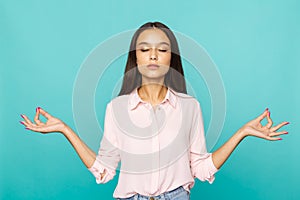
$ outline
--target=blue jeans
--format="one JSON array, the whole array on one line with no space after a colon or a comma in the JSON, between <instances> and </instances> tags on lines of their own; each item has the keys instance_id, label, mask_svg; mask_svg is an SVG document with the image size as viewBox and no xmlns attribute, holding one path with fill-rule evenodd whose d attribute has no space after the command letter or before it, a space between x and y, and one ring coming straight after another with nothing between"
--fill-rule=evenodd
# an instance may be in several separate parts
<instances>
[{"instance_id":1,"label":"blue jeans","mask_svg":"<svg viewBox=\"0 0 300 200\"><path fill-rule=\"evenodd\" d=\"M189 192L185 190L182 186L179 187L171 191L166 192L162 194L155 196L146 196L138 194L135 195L131 197L125 198L118 198L115 200L189 200L190 198Z\"/></svg>"}]
</instances>

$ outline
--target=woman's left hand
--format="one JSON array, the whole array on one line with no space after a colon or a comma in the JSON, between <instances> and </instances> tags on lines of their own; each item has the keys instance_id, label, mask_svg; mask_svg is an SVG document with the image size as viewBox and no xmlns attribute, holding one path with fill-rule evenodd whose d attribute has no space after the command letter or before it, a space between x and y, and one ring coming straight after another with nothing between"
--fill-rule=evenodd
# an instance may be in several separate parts
<instances>
[{"instance_id":1,"label":"woman's left hand","mask_svg":"<svg viewBox=\"0 0 300 200\"><path fill-rule=\"evenodd\" d=\"M277 125L273 126L272 127L273 123L270 117L270 111L267 109L266 109L263 114L262 114L258 117L255 119L250 121L242 127L239 131L240 132L245 136L253 136L265 139L274 141L277 140L281 140L281 138L276 136L279 136L283 134L287 134L289 132L285 131L283 131L275 132L278 130L282 127L290 123L288 122L283 122ZM268 123L264 126L261 123L261 121L265 118L267 118Z\"/></svg>"}]
</instances>

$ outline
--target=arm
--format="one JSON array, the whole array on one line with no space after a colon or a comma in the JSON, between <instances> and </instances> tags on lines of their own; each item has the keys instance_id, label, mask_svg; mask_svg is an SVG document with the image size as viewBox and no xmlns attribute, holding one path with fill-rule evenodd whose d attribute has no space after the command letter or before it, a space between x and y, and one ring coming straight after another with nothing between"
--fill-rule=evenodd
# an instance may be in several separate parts
<instances>
[{"instance_id":1,"label":"arm","mask_svg":"<svg viewBox=\"0 0 300 200\"><path fill-rule=\"evenodd\" d=\"M79 137L72 129L59 119L52 116L44 110L40 108L36 108L36 114L34 118L35 124L31 122L27 116L23 115L20 116L25 120L19 122L27 127L25 128L36 132L40 132L46 134L46 133L57 132L61 133L66 137L73 147L86 167L89 168L92 166L96 159L96 153L91 150ZM40 114L44 116L47 120L45 124L39 120L39 116ZM105 171L101 174L101 178L105 175Z\"/></svg>"},{"instance_id":2,"label":"arm","mask_svg":"<svg viewBox=\"0 0 300 200\"><path fill-rule=\"evenodd\" d=\"M95 161L96 157L96 153L91 150L79 137L70 127L66 126L62 132L65 137L66 137L73 147L87 168L90 168L93 164Z\"/></svg>"},{"instance_id":3,"label":"arm","mask_svg":"<svg viewBox=\"0 0 300 200\"><path fill-rule=\"evenodd\" d=\"M277 140L281 140L281 138L275 137L273 136L278 136L283 134L287 134L287 132L285 131L275 132L279 129L285 125L289 124L289 122L283 122L273 127L272 126L273 123L270 117L270 113L268 109L266 109L263 114L247 123L232 136L227 142L214 152L212 154L212 159L215 166L215 167L219 169L225 162L237 146L245 137L249 136L253 136L273 141ZM267 118L268 122L265 126L261 126L261 121L265 118Z\"/></svg>"}]
</instances>

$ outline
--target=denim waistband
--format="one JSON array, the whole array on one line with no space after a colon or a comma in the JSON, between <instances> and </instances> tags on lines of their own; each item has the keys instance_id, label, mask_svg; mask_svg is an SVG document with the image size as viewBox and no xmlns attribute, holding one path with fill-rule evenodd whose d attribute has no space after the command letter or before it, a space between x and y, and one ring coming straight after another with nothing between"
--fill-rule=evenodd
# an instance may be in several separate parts
<instances>
[{"instance_id":1,"label":"denim waistband","mask_svg":"<svg viewBox=\"0 0 300 200\"><path fill-rule=\"evenodd\" d=\"M139 194L137 194L133 196L128 198L124 198L124 200L126 199L127 200L158 200L173 199L171 198L177 195L182 192L188 192L181 186L173 190L169 191L166 192L156 196L146 196ZM118 199L123 200L122 198L118 198Z\"/></svg>"}]
</instances>

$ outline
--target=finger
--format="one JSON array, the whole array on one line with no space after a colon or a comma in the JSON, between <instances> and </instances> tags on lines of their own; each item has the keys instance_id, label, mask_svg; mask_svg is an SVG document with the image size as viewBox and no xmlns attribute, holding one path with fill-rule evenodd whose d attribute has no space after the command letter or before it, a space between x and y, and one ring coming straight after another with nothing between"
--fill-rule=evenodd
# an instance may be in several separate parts
<instances>
[{"instance_id":1,"label":"finger","mask_svg":"<svg viewBox=\"0 0 300 200\"><path fill-rule=\"evenodd\" d=\"M34 119L35 123L38 125L42 125L43 123L39 120L40 108L39 106L37 109L36 107L36 113Z\"/></svg>"},{"instance_id":2,"label":"finger","mask_svg":"<svg viewBox=\"0 0 300 200\"><path fill-rule=\"evenodd\" d=\"M268 111L267 114L267 119L268 123L266 125L267 128L271 128L273 124L273 122L270 117L270 111Z\"/></svg>"},{"instance_id":3,"label":"finger","mask_svg":"<svg viewBox=\"0 0 300 200\"><path fill-rule=\"evenodd\" d=\"M282 140L282 138L274 137L267 136L266 139L271 141L275 141Z\"/></svg>"},{"instance_id":4,"label":"finger","mask_svg":"<svg viewBox=\"0 0 300 200\"><path fill-rule=\"evenodd\" d=\"M36 125L30 121L28 117L25 115L21 114L21 116L24 120L25 121L21 121L19 122L25 126L25 129L29 129L29 127L35 128L38 126Z\"/></svg>"},{"instance_id":5,"label":"finger","mask_svg":"<svg viewBox=\"0 0 300 200\"><path fill-rule=\"evenodd\" d=\"M27 123L24 121L19 121L22 125L26 126Z\"/></svg>"},{"instance_id":6,"label":"finger","mask_svg":"<svg viewBox=\"0 0 300 200\"><path fill-rule=\"evenodd\" d=\"M275 132L276 131L282 127L289 124L289 122L283 122L275 126L270 129L271 132Z\"/></svg>"},{"instance_id":7,"label":"finger","mask_svg":"<svg viewBox=\"0 0 300 200\"><path fill-rule=\"evenodd\" d=\"M260 123L267 115L268 113L268 107L261 115L256 118Z\"/></svg>"},{"instance_id":8,"label":"finger","mask_svg":"<svg viewBox=\"0 0 300 200\"><path fill-rule=\"evenodd\" d=\"M41 114L46 118L48 119L51 118L53 117L47 112L41 108L39 108L40 115Z\"/></svg>"},{"instance_id":9,"label":"finger","mask_svg":"<svg viewBox=\"0 0 300 200\"><path fill-rule=\"evenodd\" d=\"M28 125L33 125L33 124L30 120L26 115L21 114L20 116L23 118Z\"/></svg>"},{"instance_id":10,"label":"finger","mask_svg":"<svg viewBox=\"0 0 300 200\"><path fill-rule=\"evenodd\" d=\"M29 126L31 125L24 121L19 121L21 124L25 126L25 128Z\"/></svg>"},{"instance_id":11,"label":"finger","mask_svg":"<svg viewBox=\"0 0 300 200\"><path fill-rule=\"evenodd\" d=\"M36 132L42 132L43 128L38 126L28 126L24 129L30 130Z\"/></svg>"},{"instance_id":12,"label":"finger","mask_svg":"<svg viewBox=\"0 0 300 200\"><path fill-rule=\"evenodd\" d=\"M288 134L288 132L286 131L283 131L279 132L275 132L268 135L272 137L277 136L285 134Z\"/></svg>"},{"instance_id":13,"label":"finger","mask_svg":"<svg viewBox=\"0 0 300 200\"><path fill-rule=\"evenodd\" d=\"M25 127L25 129L35 128L40 127L42 126L34 124L29 124L25 122L23 122Z\"/></svg>"}]
</instances>

